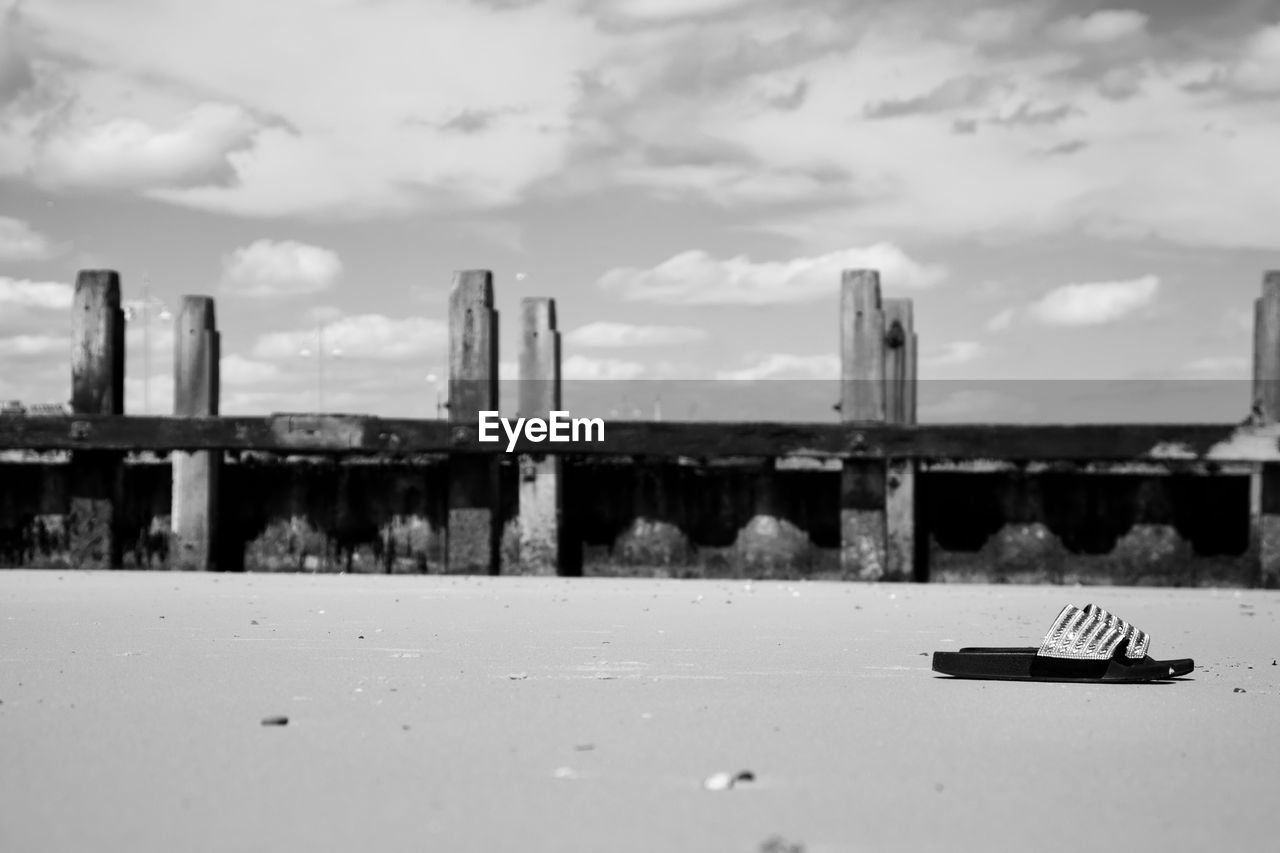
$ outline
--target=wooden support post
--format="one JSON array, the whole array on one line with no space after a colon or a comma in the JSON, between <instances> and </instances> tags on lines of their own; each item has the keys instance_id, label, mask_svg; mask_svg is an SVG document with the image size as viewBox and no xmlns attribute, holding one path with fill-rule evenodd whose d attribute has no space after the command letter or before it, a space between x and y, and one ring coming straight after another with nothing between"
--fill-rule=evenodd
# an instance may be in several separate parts
<instances>
[{"instance_id":1,"label":"wooden support post","mask_svg":"<svg viewBox=\"0 0 1280 853\"><path fill-rule=\"evenodd\" d=\"M1255 304L1254 365L1254 395L1253 416L1268 424L1280 421L1280 269L1265 272L1262 289L1262 296ZM1272 463L1258 465L1251 482L1251 536L1259 557L1259 581L1262 586L1272 588L1280 586L1280 465Z\"/></svg>"},{"instance_id":2,"label":"wooden support post","mask_svg":"<svg viewBox=\"0 0 1280 853\"><path fill-rule=\"evenodd\" d=\"M476 428L481 411L498 411L498 315L494 308L492 273L486 269L455 272L450 298L449 418L452 425ZM446 540L446 572L462 574L497 574L500 538L498 462L496 456L459 454L449 459L448 526Z\"/></svg>"},{"instance_id":3,"label":"wooden support post","mask_svg":"<svg viewBox=\"0 0 1280 853\"><path fill-rule=\"evenodd\" d=\"M886 421L895 424L914 424L914 401L916 386L914 350L913 307L910 298L883 299L885 334L884 359Z\"/></svg>"},{"instance_id":4,"label":"wooden support post","mask_svg":"<svg viewBox=\"0 0 1280 853\"><path fill-rule=\"evenodd\" d=\"M217 568L217 510L222 453L218 451L176 452L172 454L172 493L170 568L182 570L212 570ZM175 320L174 377L174 415L178 417L204 417L219 415L219 395L220 336L216 329L214 300L206 296L185 296L179 316Z\"/></svg>"},{"instance_id":5,"label":"wooden support post","mask_svg":"<svg viewBox=\"0 0 1280 853\"><path fill-rule=\"evenodd\" d=\"M918 337L912 328L908 336L906 360L906 376L911 390L905 395L906 411L906 419L905 423L913 425L917 424L919 390L918 379Z\"/></svg>"},{"instance_id":6,"label":"wooden support post","mask_svg":"<svg viewBox=\"0 0 1280 853\"><path fill-rule=\"evenodd\" d=\"M1254 301L1252 350L1252 375L1250 419L1260 419L1263 409L1262 392L1263 354L1266 349L1266 344L1263 337L1265 327L1264 318L1264 300L1258 297Z\"/></svg>"},{"instance_id":7,"label":"wooden support post","mask_svg":"<svg viewBox=\"0 0 1280 853\"><path fill-rule=\"evenodd\" d=\"M845 270L842 277L841 346L842 379L841 416L845 422L879 423L885 421L885 318L881 303L879 273L873 270ZM882 461L850 460L843 465L841 483L841 562L843 574L850 579L879 580L887 577L885 500L886 464Z\"/></svg>"},{"instance_id":8,"label":"wooden support post","mask_svg":"<svg viewBox=\"0 0 1280 853\"><path fill-rule=\"evenodd\" d=\"M557 575L561 566L562 528L562 464L559 455L524 455L520 457L519 512L519 564L521 573L539 575ZM519 360L519 417L548 419L551 412L561 409L560 338L556 326L555 301L548 298L525 298L522 302L522 333Z\"/></svg>"},{"instance_id":9,"label":"wooden support post","mask_svg":"<svg viewBox=\"0 0 1280 853\"><path fill-rule=\"evenodd\" d=\"M886 530L886 580L923 580L924 566L918 556L916 522L916 463L909 459L891 459L887 461L885 508ZM917 385L912 301L901 299L884 299L885 335L886 421L896 424L915 424L915 405Z\"/></svg>"},{"instance_id":10,"label":"wooden support post","mask_svg":"<svg viewBox=\"0 0 1280 853\"><path fill-rule=\"evenodd\" d=\"M841 409L843 421L884 422L886 414L885 383L885 319L881 301L879 274L874 270L845 270L842 279L841 330L842 359L842 388Z\"/></svg>"},{"instance_id":11,"label":"wooden support post","mask_svg":"<svg viewBox=\"0 0 1280 853\"><path fill-rule=\"evenodd\" d=\"M74 414L123 415L124 407L125 338L119 274L112 270L81 270L76 279L73 303L71 365L71 406ZM71 566L86 569L119 568L122 554L118 514L123 504L123 457L118 451L73 451L70 459L68 533Z\"/></svg>"}]
</instances>

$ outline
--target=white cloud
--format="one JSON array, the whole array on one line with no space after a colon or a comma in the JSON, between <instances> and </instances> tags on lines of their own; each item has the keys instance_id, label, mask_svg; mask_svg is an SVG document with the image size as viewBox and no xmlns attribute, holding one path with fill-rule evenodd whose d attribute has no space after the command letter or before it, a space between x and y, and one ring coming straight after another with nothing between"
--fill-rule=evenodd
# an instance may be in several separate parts
<instances>
[{"instance_id":1,"label":"white cloud","mask_svg":"<svg viewBox=\"0 0 1280 853\"><path fill-rule=\"evenodd\" d=\"M142 190L223 182L231 176L229 154L248 145L257 126L241 107L207 103L198 105L164 129L135 118L114 118L102 123L61 126L41 145L31 169L37 182L46 186Z\"/></svg>"},{"instance_id":2,"label":"white cloud","mask_svg":"<svg viewBox=\"0 0 1280 853\"><path fill-rule=\"evenodd\" d=\"M1115 10L1106 9L1097 11L1085 16L1074 16L1058 22L1050 29L1054 36L1070 44L1106 44L1135 36L1144 32L1149 19L1146 14L1131 10Z\"/></svg>"},{"instance_id":3,"label":"white cloud","mask_svg":"<svg viewBox=\"0 0 1280 853\"><path fill-rule=\"evenodd\" d=\"M610 170L605 184L612 182L625 186L642 188L657 197L669 201L681 201L692 197L702 199L725 208L747 205L771 205L795 202L813 202L847 198L849 188L845 183L830 176L782 167L765 168L757 164L705 163L678 166L628 163L625 159Z\"/></svg>"},{"instance_id":4,"label":"white cloud","mask_svg":"<svg viewBox=\"0 0 1280 853\"><path fill-rule=\"evenodd\" d=\"M561 373L563 380L627 380L640 378L646 371L645 365L638 362L607 358L593 358L575 354L562 362Z\"/></svg>"},{"instance_id":5,"label":"white cloud","mask_svg":"<svg viewBox=\"0 0 1280 853\"><path fill-rule=\"evenodd\" d=\"M956 341L948 344L940 351L924 359L925 363L931 366L938 367L958 366L970 363L984 355L987 349L980 343L973 341Z\"/></svg>"},{"instance_id":6,"label":"white cloud","mask_svg":"<svg viewBox=\"0 0 1280 853\"><path fill-rule=\"evenodd\" d=\"M1240 379L1248 377L1252 368L1252 360L1244 356L1212 356L1195 359L1185 364L1185 370L1198 378L1219 378Z\"/></svg>"},{"instance_id":7,"label":"white cloud","mask_svg":"<svg viewBox=\"0 0 1280 853\"><path fill-rule=\"evenodd\" d=\"M682 326L641 325L600 321L583 326L569 332L565 337L566 342L577 346L590 347L653 347L670 346L700 341L707 339L707 332L702 328Z\"/></svg>"},{"instance_id":8,"label":"white cloud","mask_svg":"<svg viewBox=\"0 0 1280 853\"><path fill-rule=\"evenodd\" d=\"M437 355L447 346L448 328L442 321L423 317L390 318L379 314L366 314L345 317L331 322L322 328L326 357L393 361ZM309 351L313 358L319 337L317 328L274 332L260 336L252 350L253 358L286 362L300 360L303 349Z\"/></svg>"},{"instance_id":9,"label":"white cloud","mask_svg":"<svg viewBox=\"0 0 1280 853\"><path fill-rule=\"evenodd\" d=\"M992 5L981 8L960 17L955 24L956 34L965 41L983 45L995 45L1008 43L1025 34L1044 16L1044 10L1031 2L1022 2L1013 5L1001 6Z\"/></svg>"},{"instance_id":10,"label":"white cloud","mask_svg":"<svg viewBox=\"0 0 1280 853\"><path fill-rule=\"evenodd\" d=\"M1253 332L1255 324L1255 309L1232 308L1226 310L1222 317L1222 327L1233 337L1239 332Z\"/></svg>"},{"instance_id":11,"label":"white cloud","mask_svg":"<svg viewBox=\"0 0 1280 853\"><path fill-rule=\"evenodd\" d=\"M156 415L174 412L174 386L172 370L158 369L158 365L153 361L151 365L153 369L148 383L145 374L125 376L125 414L147 414Z\"/></svg>"},{"instance_id":12,"label":"white cloud","mask_svg":"<svg viewBox=\"0 0 1280 853\"><path fill-rule=\"evenodd\" d=\"M153 198L236 215L353 218L427 210L492 209L528 200L624 186L666 197L731 205L734 217L804 241L803 254L886 239L903 245L920 237L996 240L1080 231L1116 239L1165 239L1193 245L1271 248L1280 199L1257 175L1270 174L1280 139L1273 105L1251 98L1214 98L1183 88L1188 67L1215 61L1237 88L1265 94L1280 87L1280 28L1259 29L1231 55L1221 36L1148 30L1140 12L1115 8L1044 26L1051 2L1002 3L737 3L732 0L621 0L612 4L541 1L496 11L491 4L330 3L278 0L267 13L250 0L196 4L120 0L112 4L46 0L22 8L24 52L40 59L40 78L0 122L0 172L71 183L140 188ZM861 117L871 102L908 102L953 80L996 81L962 93L945 118L927 111L874 123ZM1046 36L1099 46L1146 32L1151 60L1134 60L1143 75L1080 64L1080 51ZM518 247L521 231L509 227L492 238ZM791 91L803 94L783 109L767 102ZM631 11L630 27L604 26L618 21L619 9ZM654 156L684 147L694 156Z\"/></svg>"},{"instance_id":13,"label":"white cloud","mask_svg":"<svg viewBox=\"0 0 1280 853\"><path fill-rule=\"evenodd\" d=\"M261 238L248 246L238 248L223 258L223 290L230 294L255 297L290 296L313 294L330 288L343 274L343 265L338 255L331 250L290 240L276 242Z\"/></svg>"},{"instance_id":14,"label":"white cloud","mask_svg":"<svg viewBox=\"0 0 1280 853\"><path fill-rule=\"evenodd\" d=\"M0 338L0 358L29 359L56 355L69 358L70 348L70 336L56 336L40 334L20 334L7 338Z\"/></svg>"},{"instance_id":15,"label":"white cloud","mask_svg":"<svg viewBox=\"0 0 1280 853\"><path fill-rule=\"evenodd\" d=\"M220 379L225 386L238 386L258 384L271 381L282 376L278 363L250 359L238 354L229 354L222 357L220 363Z\"/></svg>"},{"instance_id":16,"label":"white cloud","mask_svg":"<svg viewBox=\"0 0 1280 853\"><path fill-rule=\"evenodd\" d=\"M1012 308L1007 308L992 316L987 322L986 327L988 331L996 332L1005 330L1011 325L1017 310Z\"/></svg>"},{"instance_id":17,"label":"white cloud","mask_svg":"<svg viewBox=\"0 0 1280 853\"><path fill-rule=\"evenodd\" d=\"M743 199L741 215L764 230L796 239L810 252L876 240L974 239L991 242L1077 233L1120 240L1162 239L1197 246L1272 248L1275 238L1269 223L1280 219L1280 199L1253 176L1270 173L1280 134L1269 104L1256 100L1209 98L1184 88L1188 33L1151 33L1151 60L1135 60L1143 76L1105 76L1068 46L1047 44L1034 30L1048 4L989 4L984 13L923 25L921 13L937 4L837 4L777 13L754 7L740 24L722 22L699 37L674 35L609 65L600 134L616 148L597 169L662 195L724 203L733 195L735 176L751 175L761 184L787 183L789 192L767 200L795 202L779 209L759 209L765 198ZM924 109L886 121L861 117L868 104L911 102L956 80L984 81L945 116ZM765 70L807 80L806 98L786 112L759 107L757 82ZM1072 34L1096 40L1140 31L1140 15L1121 12L1076 20ZM681 138L697 137L701 157L636 161L647 145L676 145L676 127ZM802 51L826 27L845 24L856 37L857 50ZM758 37L761 56L725 56L749 22L771 35ZM1254 38L1258 86L1268 78L1269 40L1264 34ZM788 39L797 46L789 64L765 51ZM1204 132L1206 124L1235 129L1234 135ZM808 185L779 176L822 175ZM679 62L683 55L698 55L706 65ZM1168 169L1168 163L1197 163L1196 169ZM1205 39L1205 55L1214 55L1218 46ZM955 120L972 133L956 133Z\"/></svg>"},{"instance_id":18,"label":"white cloud","mask_svg":"<svg viewBox=\"0 0 1280 853\"><path fill-rule=\"evenodd\" d=\"M126 313L126 347L142 349L147 344L151 349L151 357L155 358L158 351L162 357L170 357L174 346L175 334L175 321L172 317L168 319L161 319L157 313L153 311L144 320L144 315L135 313L131 319Z\"/></svg>"},{"instance_id":19,"label":"white cloud","mask_svg":"<svg viewBox=\"0 0 1280 853\"><path fill-rule=\"evenodd\" d=\"M1258 31L1247 41L1239 61L1232 73L1232 80L1235 85L1246 91L1265 94L1280 92L1280 24L1276 24Z\"/></svg>"},{"instance_id":20,"label":"white cloud","mask_svg":"<svg viewBox=\"0 0 1280 853\"><path fill-rule=\"evenodd\" d=\"M754 305L807 302L836 297L840 291L842 271L848 269L879 269L882 290L891 292L900 288L925 288L937 284L948 276L945 267L917 262L894 244L879 243L863 248L853 248L814 257L802 257L783 262L755 262L744 256L720 260L699 249L681 253L650 269L616 268L605 273L598 283L605 289L617 292L626 300L681 305L741 304Z\"/></svg>"},{"instance_id":21,"label":"white cloud","mask_svg":"<svg viewBox=\"0 0 1280 853\"><path fill-rule=\"evenodd\" d=\"M25 221L10 217L0 216L0 261L30 261L47 259L58 253L61 249L49 237L36 231Z\"/></svg>"},{"instance_id":22,"label":"white cloud","mask_svg":"<svg viewBox=\"0 0 1280 853\"><path fill-rule=\"evenodd\" d=\"M52 310L65 310L71 307L74 294L73 288L69 284L54 282L39 282L0 277L0 305L7 305L22 308L34 308Z\"/></svg>"},{"instance_id":23,"label":"white cloud","mask_svg":"<svg viewBox=\"0 0 1280 853\"><path fill-rule=\"evenodd\" d=\"M339 319L344 315L344 311L340 307L333 305L325 304L307 308L303 314L309 324L327 323Z\"/></svg>"},{"instance_id":24,"label":"white cloud","mask_svg":"<svg viewBox=\"0 0 1280 853\"><path fill-rule=\"evenodd\" d=\"M174 319L162 320L153 310L149 315L135 314L133 320L126 320L125 335L126 361L126 390L125 409L127 413L173 413L174 383L173 365L174 361L175 325Z\"/></svg>"},{"instance_id":25,"label":"white cloud","mask_svg":"<svg viewBox=\"0 0 1280 853\"><path fill-rule=\"evenodd\" d=\"M840 358L834 355L802 355L783 353L776 353L761 357L753 364L744 368L724 370L716 372L715 379L749 381L771 379L838 379L840 375Z\"/></svg>"},{"instance_id":26,"label":"white cloud","mask_svg":"<svg viewBox=\"0 0 1280 853\"><path fill-rule=\"evenodd\" d=\"M10 4L9 9L0 15L0 104L19 96L34 84L34 74L24 41L18 30L18 4Z\"/></svg>"},{"instance_id":27,"label":"white cloud","mask_svg":"<svg viewBox=\"0 0 1280 853\"><path fill-rule=\"evenodd\" d=\"M467 2L424 4L394 2L319 4L301 0L278 0L265 13L258 2L164 3L122 0L112 7L52 0L22 10L53 85L49 103L37 118L0 135L0 152L21 155L15 173L31 167L48 181L145 189L151 197L203 209L251 217L299 216L347 219L427 209L483 208L518 201L534 183L561 168L568 154L581 70L593 67L610 41L574 3L534 3L498 10ZM58 124L57 133L42 135L36 129ZM476 45L484 45L484 61L477 61Z\"/></svg>"},{"instance_id":28,"label":"white cloud","mask_svg":"<svg viewBox=\"0 0 1280 853\"><path fill-rule=\"evenodd\" d=\"M1112 322L1152 303L1159 291L1159 279L1152 274L1131 280L1067 284L1053 290L1028 308L1029 315L1047 325L1070 326L1098 325Z\"/></svg>"},{"instance_id":29,"label":"white cloud","mask_svg":"<svg viewBox=\"0 0 1280 853\"><path fill-rule=\"evenodd\" d=\"M650 22L678 18L693 17L723 12L752 2L752 0L614 0L605 7L611 12L634 20Z\"/></svg>"},{"instance_id":30,"label":"white cloud","mask_svg":"<svg viewBox=\"0 0 1280 853\"><path fill-rule=\"evenodd\" d=\"M1008 72L1018 88L1044 94L1036 102L1068 105L1075 110L1064 123L989 129L958 137L944 120L929 116L903 121L878 121L863 134L832 126L829 113L842 109L821 93L857 85L848 75L831 73L802 110L783 116L761 116L748 121L725 119L715 122L767 162L801 150L859 168L858 163L874 163L874 181L846 207L776 214L761 220L761 227L815 247L891 234L896 239L974 239L993 242L1075 233L1118 240L1162 239L1187 245L1271 249L1276 239L1268 223L1280 218L1280 198L1253 177L1270 172L1280 130L1262 102L1211 102L1182 89L1171 72L1163 69L1149 76L1140 93L1120 102L1088 88L1045 83L1038 74ZM979 116L1016 115L1021 101L997 104ZM1045 157L1042 152L1076 140L1089 143L1064 156ZM1205 126L1232 126L1234 134L1206 132ZM1196 168L1169 170L1168 163L1196 163ZM880 72L869 66L868 79L875 80Z\"/></svg>"}]
</instances>

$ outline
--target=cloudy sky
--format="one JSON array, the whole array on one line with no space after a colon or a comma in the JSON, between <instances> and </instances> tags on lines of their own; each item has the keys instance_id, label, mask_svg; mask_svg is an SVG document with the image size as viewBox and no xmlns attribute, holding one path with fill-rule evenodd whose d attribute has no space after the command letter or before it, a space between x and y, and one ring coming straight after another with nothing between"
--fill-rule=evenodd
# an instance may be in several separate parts
<instances>
[{"instance_id":1,"label":"cloudy sky","mask_svg":"<svg viewBox=\"0 0 1280 853\"><path fill-rule=\"evenodd\" d=\"M156 315L188 294L215 295L223 343L223 413L314 410L317 325L325 323L325 409L403 416L435 414L431 375L443 375L448 291L453 269L494 270L504 361L514 363L521 297L556 297L567 379L804 379L836 376L840 269L878 267L885 295L913 298L923 379L1001 385L997 380L1247 379L1253 303L1265 269L1280 268L1280 5L1274 0L1143 0L1112 6L1085 0L279 0L0 0L0 399L59 402L67 396L70 287L79 268L119 269L128 302L153 301L129 326L128 412L170 412L172 326ZM978 417L991 395L972 386L947 405Z\"/></svg>"}]
</instances>

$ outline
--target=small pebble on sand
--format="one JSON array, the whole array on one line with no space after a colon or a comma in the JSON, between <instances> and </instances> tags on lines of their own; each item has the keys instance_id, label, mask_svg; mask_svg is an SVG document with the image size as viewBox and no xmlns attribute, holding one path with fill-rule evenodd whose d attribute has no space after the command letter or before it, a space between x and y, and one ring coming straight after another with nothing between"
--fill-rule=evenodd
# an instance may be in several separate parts
<instances>
[{"instance_id":1,"label":"small pebble on sand","mask_svg":"<svg viewBox=\"0 0 1280 853\"><path fill-rule=\"evenodd\" d=\"M739 782L747 782L754 781L754 774L750 771L741 771L735 774L721 772L713 774L705 779L703 785L705 789L718 791L731 789Z\"/></svg>"},{"instance_id":2,"label":"small pebble on sand","mask_svg":"<svg viewBox=\"0 0 1280 853\"><path fill-rule=\"evenodd\" d=\"M713 790L717 791L730 789L733 784L733 778L731 774L721 772L709 776L704 782L704 788L708 790Z\"/></svg>"}]
</instances>

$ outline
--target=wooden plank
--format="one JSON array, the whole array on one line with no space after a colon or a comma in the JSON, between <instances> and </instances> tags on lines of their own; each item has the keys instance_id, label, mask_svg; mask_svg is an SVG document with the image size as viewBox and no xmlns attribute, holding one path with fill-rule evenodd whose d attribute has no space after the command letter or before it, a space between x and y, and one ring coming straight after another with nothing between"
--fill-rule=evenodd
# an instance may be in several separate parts
<instances>
[{"instance_id":1,"label":"wooden plank","mask_svg":"<svg viewBox=\"0 0 1280 853\"><path fill-rule=\"evenodd\" d=\"M917 489L916 460L891 457L886 463L885 523L886 527L886 580L915 580L924 576L924 566L918 565L916 495ZM910 298L884 299L885 326L885 374L886 420L890 423L904 425L913 423L917 382L915 377L913 312Z\"/></svg>"},{"instance_id":2,"label":"wooden plank","mask_svg":"<svg viewBox=\"0 0 1280 853\"><path fill-rule=\"evenodd\" d=\"M450 295L450 333L449 422L456 429L477 428L480 411L498 411L498 316L494 308L492 273L486 269L456 272ZM448 525L446 539L446 570L451 573L476 574L496 574L499 563L500 532L498 470L496 457L456 454L449 459Z\"/></svg>"},{"instance_id":3,"label":"wooden plank","mask_svg":"<svg viewBox=\"0 0 1280 853\"><path fill-rule=\"evenodd\" d=\"M1280 270L1265 272L1260 303L1255 309L1255 386L1258 393L1261 417L1268 423L1280 422Z\"/></svg>"},{"instance_id":4,"label":"wooden plank","mask_svg":"<svg viewBox=\"0 0 1280 853\"><path fill-rule=\"evenodd\" d=\"M885 369L885 317L882 306L878 271L872 270L844 270L842 277L841 310L841 418L845 423L882 424L886 418ZM843 466L840 483L841 565L843 574L850 579L879 580L888 576L886 501L886 465L882 459L849 459Z\"/></svg>"},{"instance_id":5,"label":"wooden plank","mask_svg":"<svg viewBox=\"0 0 1280 853\"><path fill-rule=\"evenodd\" d=\"M844 270L842 280L841 305L841 414L846 422L879 423L885 421L885 317L881 301L879 275L876 270Z\"/></svg>"},{"instance_id":6,"label":"wooden plank","mask_svg":"<svg viewBox=\"0 0 1280 853\"><path fill-rule=\"evenodd\" d=\"M552 454L524 454L520 456L519 509L519 571L524 574L553 575L559 573L561 564L563 500L562 489L562 457ZM560 336L556 324L555 301L548 298L525 298L522 302L522 333L519 360L519 417L548 419L551 412L561 409Z\"/></svg>"},{"instance_id":7,"label":"wooden plank","mask_svg":"<svg viewBox=\"0 0 1280 853\"><path fill-rule=\"evenodd\" d=\"M912 301L905 298L883 299L883 308L885 332L884 373L885 422L897 424L908 424L914 422L909 401L915 396L916 377L913 372L914 365L910 355L911 344L914 336Z\"/></svg>"},{"instance_id":8,"label":"wooden plank","mask_svg":"<svg viewBox=\"0 0 1280 853\"><path fill-rule=\"evenodd\" d=\"M919 388L918 371L918 335L913 330L908 336L906 359L906 372L910 379L910 388L905 400L907 409L905 423L910 424L917 424Z\"/></svg>"},{"instance_id":9,"label":"wooden plank","mask_svg":"<svg viewBox=\"0 0 1280 853\"><path fill-rule=\"evenodd\" d=\"M77 277L73 301L71 367L71 408L76 414L122 415L124 411L124 316L120 306L121 288L118 272L111 270L81 270Z\"/></svg>"},{"instance_id":10,"label":"wooden plank","mask_svg":"<svg viewBox=\"0 0 1280 853\"><path fill-rule=\"evenodd\" d=\"M609 421L602 442L579 439L549 444L519 439L511 452L607 456L687 457L696 461L721 457L801 457L821 460L907 458L945 462L970 460L1092 462L1121 461L1186 462L1280 462L1280 424L1262 426L1216 423L1039 425L1003 424L855 425L834 423ZM452 453L496 456L507 452L507 443L479 442L477 424L453 424L432 419L386 419L369 416L281 414L255 417L178 418L159 416L0 416L0 450L50 451L88 449L155 452L220 449L283 454L351 455L388 457Z\"/></svg>"},{"instance_id":11,"label":"wooden plank","mask_svg":"<svg viewBox=\"0 0 1280 853\"><path fill-rule=\"evenodd\" d=\"M1251 553L1257 556L1259 580L1265 576L1269 556L1263 549L1263 530L1266 523L1262 512L1263 479L1265 464L1251 465L1250 475L1249 532L1249 545ZM1265 422L1262 393L1263 357L1265 346L1264 331L1265 319L1263 298L1259 297L1254 300L1252 347L1252 375L1250 420L1260 423Z\"/></svg>"},{"instance_id":12,"label":"wooden plank","mask_svg":"<svg viewBox=\"0 0 1280 853\"><path fill-rule=\"evenodd\" d=\"M1280 269L1264 273L1261 296L1255 303L1254 356L1254 404L1251 418L1264 424L1273 424L1280 420ZM1264 463L1257 467L1251 487L1251 539L1258 555L1259 581L1265 587L1280 587L1280 464Z\"/></svg>"},{"instance_id":13,"label":"wooden plank","mask_svg":"<svg viewBox=\"0 0 1280 853\"><path fill-rule=\"evenodd\" d=\"M72 305L71 406L74 414L119 416L124 413L124 316L122 312L119 274L112 270L81 270L77 277ZM68 534L70 562L74 568L91 569L119 568L122 560L118 513L123 505L123 458L119 452L96 448L77 450L71 456L68 474Z\"/></svg>"},{"instance_id":14,"label":"wooden plank","mask_svg":"<svg viewBox=\"0 0 1280 853\"><path fill-rule=\"evenodd\" d=\"M909 459L891 459L886 462L885 487L886 562L885 580L910 581L924 579L924 566L919 564L917 546L917 492L919 484L916 461Z\"/></svg>"},{"instance_id":15,"label":"wooden plank","mask_svg":"<svg viewBox=\"0 0 1280 853\"><path fill-rule=\"evenodd\" d=\"M1115 461L1089 462L1080 460L1027 462L986 459L953 460L919 460L917 471L924 473L1019 474L1024 475L1059 474L1111 476L1159 476L1182 475L1211 476L1250 476L1258 466L1247 462L1211 462L1167 460L1162 462L1144 461Z\"/></svg>"},{"instance_id":16,"label":"wooden plank","mask_svg":"<svg viewBox=\"0 0 1280 853\"><path fill-rule=\"evenodd\" d=\"M191 417L145 416L111 417L85 415L0 418L0 449L71 450L86 448L151 452L211 450L253 451L282 454L309 454L405 456L426 453L446 453L459 449L463 452L492 453L495 445L478 443L474 423L456 436L450 424L436 420L385 419L369 416L280 414L254 417Z\"/></svg>"},{"instance_id":17,"label":"wooden plank","mask_svg":"<svg viewBox=\"0 0 1280 853\"><path fill-rule=\"evenodd\" d=\"M222 451L175 452L172 461L172 494L170 567L181 570L216 570L217 510ZM214 300L206 296L185 296L175 324L174 375L174 416L184 418L217 416L219 408L220 335L217 331Z\"/></svg>"},{"instance_id":18,"label":"wooden plank","mask_svg":"<svg viewBox=\"0 0 1280 853\"><path fill-rule=\"evenodd\" d=\"M1251 541L1256 545L1258 557L1258 580L1261 586L1272 589L1280 587L1280 464L1268 463L1259 466L1251 482Z\"/></svg>"},{"instance_id":19,"label":"wooden plank","mask_svg":"<svg viewBox=\"0 0 1280 853\"><path fill-rule=\"evenodd\" d=\"M1250 417L1258 421L1263 421L1262 376L1263 353L1265 349L1264 330L1264 304L1262 298L1255 298L1254 303L1252 350L1252 376Z\"/></svg>"}]
</instances>

